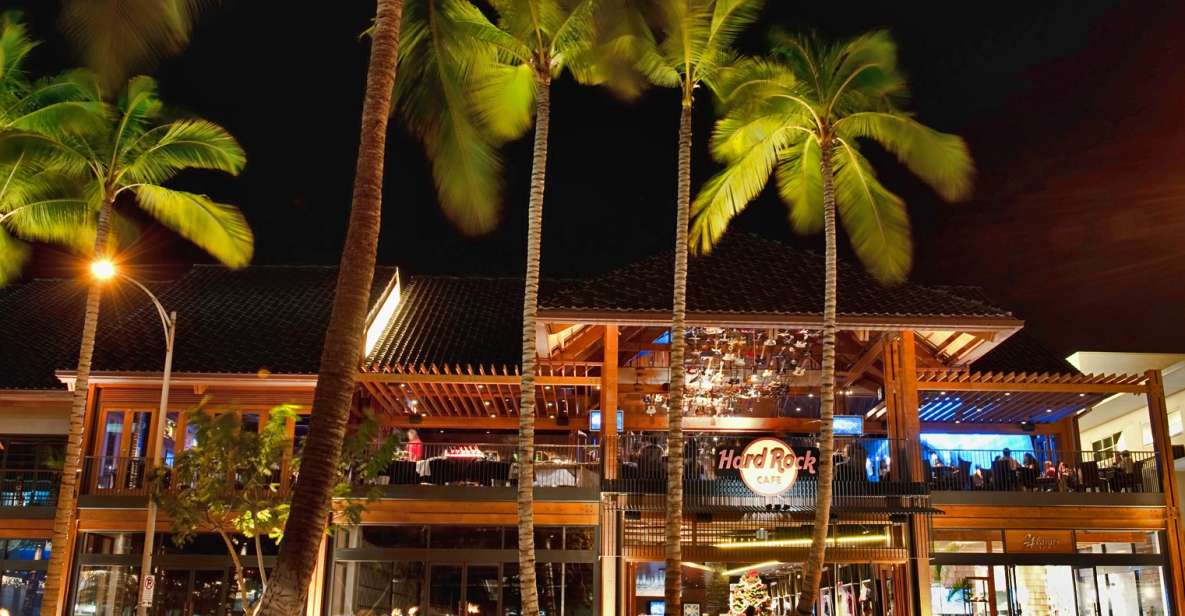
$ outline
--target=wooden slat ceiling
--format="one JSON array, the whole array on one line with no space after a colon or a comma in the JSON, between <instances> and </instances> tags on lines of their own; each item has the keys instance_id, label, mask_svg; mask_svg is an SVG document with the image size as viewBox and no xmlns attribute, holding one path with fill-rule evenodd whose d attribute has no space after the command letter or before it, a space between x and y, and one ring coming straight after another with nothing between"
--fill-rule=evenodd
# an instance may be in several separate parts
<instances>
[{"instance_id":1,"label":"wooden slat ceiling","mask_svg":"<svg viewBox=\"0 0 1185 616\"><path fill-rule=\"evenodd\" d=\"M500 370L454 366L396 366L388 372L360 374L360 383L389 416L421 415L431 417L482 418L517 417L520 404L519 372L504 367ZM553 418L565 415L571 418L586 416L589 410L599 406L599 378L601 367L599 362L539 362L536 392L536 416Z\"/></svg>"},{"instance_id":2,"label":"wooden slat ceiling","mask_svg":"<svg viewBox=\"0 0 1185 616\"><path fill-rule=\"evenodd\" d=\"M963 370L921 370L918 375L919 413L921 421L935 422L1016 424L1020 422L1053 423L1091 406L1116 393L1144 393L1146 378L1142 375L1112 375L1029 373L980 373Z\"/></svg>"}]
</instances>

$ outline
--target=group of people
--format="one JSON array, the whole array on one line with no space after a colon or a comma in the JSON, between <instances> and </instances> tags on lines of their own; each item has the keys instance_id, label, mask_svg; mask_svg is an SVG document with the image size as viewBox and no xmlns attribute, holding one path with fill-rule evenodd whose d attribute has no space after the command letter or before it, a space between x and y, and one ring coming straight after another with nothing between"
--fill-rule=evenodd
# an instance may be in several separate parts
<instances>
[{"instance_id":1,"label":"group of people","mask_svg":"<svg viewBox=\"0 0 1185 616\"><path fill-rule=\"evenodd\" d=\"M1037 489L1042 485L1051 486L1054 481L1060 491L1072 491L1092 482L1083 479L1079 472L1088 472L1063 459L1055 462L1049 459L1040 462L1032 452L1027 452L1018 460L1009 448L1004 448L993 460L988 468L978 464L970 474L969 481L971 489L1001 488L1028 488ZM1112 484L1120 489L1134 483L1136 465L1129 451L1116 451L1109 464L1092 465L1096 471L1101 469L1111 474ZM970 469L970 463L957 458L949 469L936 451L929 456L930 479L939 484L949 483L964 484L964 478L960 475Z\"/></svg>"}]
</instances>

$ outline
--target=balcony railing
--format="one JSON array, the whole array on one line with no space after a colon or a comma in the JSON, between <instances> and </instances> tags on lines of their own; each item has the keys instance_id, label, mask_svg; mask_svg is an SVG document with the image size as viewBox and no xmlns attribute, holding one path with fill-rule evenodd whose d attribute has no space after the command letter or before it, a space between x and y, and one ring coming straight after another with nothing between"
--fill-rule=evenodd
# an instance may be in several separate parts
<instances>
[{"instance_id":1,"label":"balcony railing","mask_svg":"<svg viewBox=\"0 0 1185 616\"><path fill-rule=\"evenodd\" d=\"M1154 452L1095 452L1091 451L1041 452L1012 451L1007 459L1000 450L929 450L929 456L923 463L923 471L932 490L951 491L1113 492L1156 493L1161 492L1157 457Z\"/></svg>"},{"instance_id":2,"label":"balcony railing","mask_svg":"<svg viewBox=\"0 0 1185 616\"><path fill-rule=\"evenodd\" d=\"M517 485L519 467L517 463L517 447L511 444L469 443L461 444L423 443L417 456L415 448L409 447L399 454L400 459L391 460L385 471L371 482L381 485L418 485L492 487L508 487ZM557 445L541 444L536 446L533 484L537 487L562 487L595 488L599 487L599 450L593 445Z\"/></svg>"},{"instance_id":3,"label":"balcony railing","mask_svg":"<svg viewBox=\"0 0 1185 616\"><path fill-rule=\"evenodd\" d=\"M151 487L149 479L151 460L143 457L119 457L100 456L86 458L84 481L85 494L97 496L147 496ZM293 475L277 467L272 473L271 484L267 489L278 489L282 494L290 491L295 479ZM174 486L175 479L172 475L166 478L173 489L185 488L184 482Z\"/></svg>"},{"instance_id":4,"label":"balcony railing","mask_svg":"<svg viewBox=\"0 0 1185 616\"><path fill-rule=\"evenodd\" d=\"M755 437L729 437L707 434L688 434L684 449L684 500L690 507L703 509L734 508L792 512L813 510L818 490L818 480L811 471L800 470L793 485L782 494L770 497L758 495L744 483L739 470L721 467L721 457L741 454L746 444ZM891 470L912 448L908 443L879 438L836 437L835 472L832 486L836 509L869 509L884 510L911 506L901 498L924 497L927 492L925 484L895 479ZM621 438L617 478L603 481L602 491L630 495L630 508L646 509L665 506L667 449L665 434L626 435ZM817 439L796 437L784 440L798 456L818 461Z\"/></svg>"},{"instance_id":5,"label":"balcony railing","mask_svg":"<svg viewBox=\"0 0 1185 616\"><path fill-rule=\"evenodd\" d=\"M56 470L34 469L0 469L0 507L51 507L56 505L62 472Z\"/></svg>"}]
</instances>

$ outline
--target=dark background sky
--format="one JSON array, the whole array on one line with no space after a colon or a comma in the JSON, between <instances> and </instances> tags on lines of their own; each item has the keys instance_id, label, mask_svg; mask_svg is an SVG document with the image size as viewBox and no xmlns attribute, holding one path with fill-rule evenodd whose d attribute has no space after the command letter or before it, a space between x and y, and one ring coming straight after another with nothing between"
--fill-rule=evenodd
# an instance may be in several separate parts
<instances>
[{"instance_id":1,"label":"dark background sky","mask_svg":"<svg viewBox=\"0 0 1185 616\"><path fill-rule=\"evenodd\" d=\"M761 22L742 43L757 52L769 28L813 29L844 36L875 27L889 27L897 37L914 92L914 108L925 123L967 137L980 170L973 202L946 206L889 160L882 166L882 180L908 200L916 242L915 281L979 285L1029 323L1035 333L1057 350L1185 351L1185 41L1185 3L1169 0L1084 0L921 2L771 0ZM165 100L224 125L241 140L250 161L239 179L189 175L180 184L241 206L257 234L257 263L334 263L341 248L351 188L367 48L358 38L373 11L372 2L274 2L228 0L204 17L187 52L157 68ZM678 97L674 91L652 91L630 106L564 79L555 85L543 246L545 275L596 273L668 248L672 243ZM502 226L489 236L468 239L452 230L437 210L429 174L418 145L400 128L389 143L380 263L400 265L407 272L514 274L523 270L529 139L509 146ZM47 41L37 57L40 67L55 69L72 64L71 52L58 33L56 1L8 0L30 11L35 34ZM770 190L733 224L735 228L821 250L820 238L794 238L787 229L784 209ZM159 229L149 229L136 247L136 262L178 264L202 259L198 253ZM707 96L700 96L693 180L697 185L715 171L705 149L713 118ZM60 274L63 255L41 248L32 275Z\"/></svg>"}]
</instances>

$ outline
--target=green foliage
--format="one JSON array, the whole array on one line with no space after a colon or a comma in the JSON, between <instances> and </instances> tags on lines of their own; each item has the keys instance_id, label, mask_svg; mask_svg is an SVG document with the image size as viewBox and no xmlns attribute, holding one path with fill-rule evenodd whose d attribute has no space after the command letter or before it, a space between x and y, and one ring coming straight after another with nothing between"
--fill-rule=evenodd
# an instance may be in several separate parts
<instances>
[{"instance_id":1,"label":"green foliage","mask_svg":"<svg viewBox=\"0 0 1185 616\"><path fill-rule=\"evenodd\" d=\"M702 83L714 88L717 75L736 61L736 55L732 48L737 36L756 20L764 4L764 0L654 0L642 4L644 20L634 22L630 40L635 68L655 85L682 88L684 105L690 105L696 87Z\"/></svg>"},{"instance_id":2,"label":"green foliage","mask_svg":"<svg viewBox=\"0 0 1185 616\"><path fill-rule=\"evenodd\" d=\"M247 266L253 251L253 236L245 219L236 207L216 202L205 196L173 190L162 186L186 169L202 169L237 174L246 163L244 152L232 136L218 125L199 119L174 119L160 100L155 81L143 76L130 79L114 104L102 102L95 75L79 69L35 83L27 80L21 62L32 47L20 22L9 14L0 19L0 132L0 263L0 285L17 275L28 251L22 241L41 241L59 244L86 255L93 249L98 212L105 202L114 204L123 192L150 216L197 245L229 267ZM117 211L113 212L113 227L118 230L131 227Z\"/></svg>"},{"instance_id":3,"label":"green foliage","mask_svg":"<svg viewBox=\"0 0 1185 616\"><path fill-rule=\"evenodd\" d=\"M245 541L254 542L258 552L260 539L267 537L277 542L282 540L290 509L289 494L285 489L300 471L300 455L293 455L288 423L296 417L298 409L296 405L281 405L271 409L266 423L256 432L242 430L240 414L235 412L212 414L200 406L187 415L187 426L193 427L196 444L177 454L171 469L157 469L151 476L152 498L172 521L172 541L182 546L200 532L216 532L223 538L237 571L241 588L245 588L246 580L235 547ZM397 436L380 439L378 422L369 415L345 441L340 464L341 472L333 493L339 500L338 511L346 524L358 524L367 503L379 497L380 489L371 481L385 471L399 443ZM361 493L350 482L371 486Z\"/></svg>"},{"instance_id":4,"label":"green foliage","mask_svg":"<svg viewBox=\"0 0 1185 616\"><path fill-rule=\"evenodd\" d=\"M105 88L114 90L136 71L150 70L157 61L180 52L187 44L198 14L205 6L215 3L210 0L69 0L64 3L61 18L64 31L76 46L84 63L99 75Z\"/></svg>"},{"instance_id":5,"label":"green foliage","mask_svg":"<svg viewBox=\"0 0 1185 616\"><path fill-rule=\"evenodd\" d=\"M471 0L426 0L407 4L403 14L395 110L424 147L432 167L433 178L444 214L465 234L485 233L496 227L500 214L503 164L497 149L508 141L522 137L532 126L537 89L541 79L550 79L568 71L581 83L608 86L624 96L636 95L639 88L627 70L625 37L613 9L622 0L496 0L491 3L497 18L492 20Z\"/></svg>"},{"instance_id":6,"label":"green foliage","mask_svg":"<svg viewBox=\"0 0 1185 616\"><path fill-rule=\"evenodd\" d=\"M716 89L721 98L723 118L717 122L711 142L712 153L726 168L708 182L693 203L692 243L704 253L723 235L730 220L764 189L772 173L776 178L779 196L788 205L791 228L800 233L816 233L823 227L821 162L825 151L832 163L839 217L864 265L880 280L890 284L904 280L911 266L912 250L909 221L904 201L881 184L861 148L872 142L896 156L898 160L949 202L969 198L975 169L963 139L928 128L898 107L908 99L907 85L897 66L896 46L887 32L876 31L839 43L825 42L814 36L775 35L776 53L769 59L744 59L717 75Z\"/></svg>"}]
</instances>

